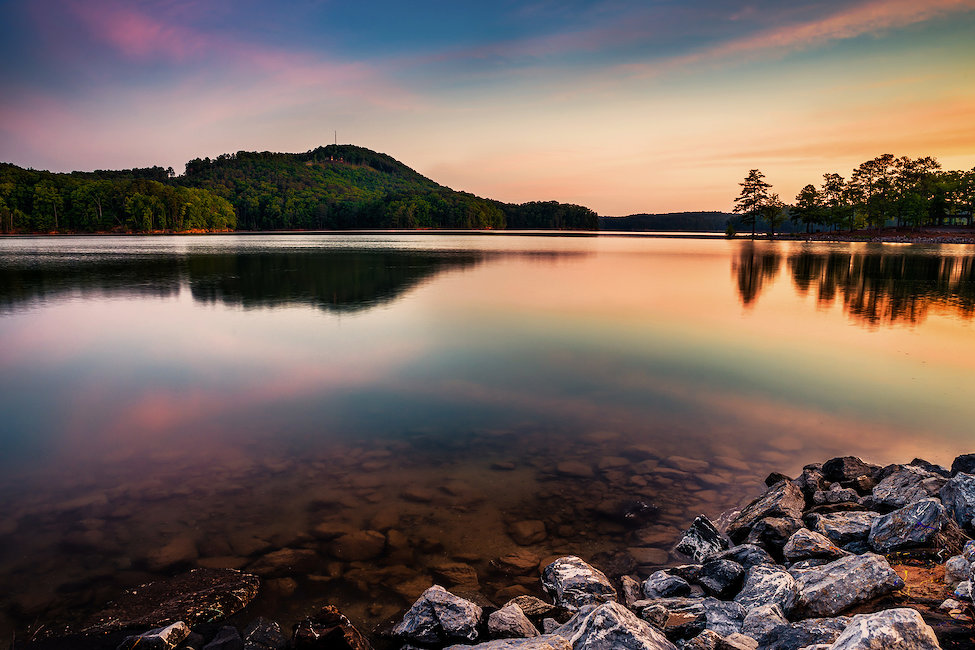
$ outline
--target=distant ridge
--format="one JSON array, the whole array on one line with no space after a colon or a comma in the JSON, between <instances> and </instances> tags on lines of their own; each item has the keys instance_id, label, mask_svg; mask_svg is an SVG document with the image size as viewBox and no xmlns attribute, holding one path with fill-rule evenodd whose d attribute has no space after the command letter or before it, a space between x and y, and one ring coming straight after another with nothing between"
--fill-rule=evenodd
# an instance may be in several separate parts
<instances>
[{"instance_id":1,"label":"distant ridge","mask_svg":"<svg viewBox=\"0 0 975 650\"><path fill-rule=\"evenodd\" d=\"M684 212L657 214L638 214L616 217L599 217L599 230L616 231L680 231L703 232L724 232L730 220L734 220L738 218L736 214L713 211Z\"/></svg>"}]
</instances>

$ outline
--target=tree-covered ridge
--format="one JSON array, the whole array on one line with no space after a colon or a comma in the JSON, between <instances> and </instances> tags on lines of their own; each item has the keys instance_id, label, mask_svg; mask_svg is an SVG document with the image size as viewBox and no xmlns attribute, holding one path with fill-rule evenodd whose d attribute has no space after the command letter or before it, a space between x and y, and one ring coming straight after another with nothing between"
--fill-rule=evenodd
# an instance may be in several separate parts
<instances>
[{"instance_id":1,"label":"tree-covered ridge","mask_svg":"<svg viewBox=\"0 0 975 650\"><path fill-rule=\"evenodd\" d=\"M19 168L10 164L0 164L0 229L4 232L137 232L205 230L317 230L385 228L496 229L598 229L598 216L586 207L549 201L511 205L443 187L389 156L352 145L330 145L299 154L245 151L189 161L182 176L158 166L138 169L60 174Z\"/></svg>"}]
</instances>

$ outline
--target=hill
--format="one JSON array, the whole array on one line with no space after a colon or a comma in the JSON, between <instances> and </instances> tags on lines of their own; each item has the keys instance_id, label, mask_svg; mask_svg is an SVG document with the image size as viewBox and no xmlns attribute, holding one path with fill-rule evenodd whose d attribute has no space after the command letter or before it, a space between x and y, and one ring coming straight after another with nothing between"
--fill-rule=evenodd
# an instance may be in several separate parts
<instances>
[{"instance_id":1,"label":"hill","mask_svg":"<svg viewBox=\"0 0 975 650\"><path fill-rule=\"evenodd\" d=\"M295 230L382 228L482 228L597 229L597 215L588 208L551 201L509 204L455 191L427 178L388 155L350 145L331 145L300 153L244 152L188 161L183 176L158 166L139 169L58 174L0 163L0 225L4 232L51 232L229 230Z\"/></svg>"},{"instance_id":2,"label":"hill","mask_svg":"<svg viewBox=\"0 0 975 650\"><path fill-rule=\"evenodd\" d=\"M719 212L681 212L661 214L637 214L619 217L599 217L599 230L620 231L678 231L701 232L725 232L729 220L739 219L737 214Z\"/></svg>"}]
</instances>

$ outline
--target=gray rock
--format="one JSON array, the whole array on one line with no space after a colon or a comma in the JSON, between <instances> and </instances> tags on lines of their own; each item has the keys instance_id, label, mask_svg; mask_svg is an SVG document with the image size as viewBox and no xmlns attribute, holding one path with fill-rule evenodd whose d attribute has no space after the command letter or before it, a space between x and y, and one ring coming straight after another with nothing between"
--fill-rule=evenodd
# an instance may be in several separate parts
<instances>
[{"instance_id":1,"label":"gray rock","mask_svg":"<svg viewBox=\"0 0 975 650\"><path fill-rule=\"evenodd\" d=\"M975 540L969 540L964 543L962 551L962 555L970 562L975 562Z\"/></svg>"},{"instance_id":2,"label":"gray rock","mask_svg":"<svg viewBox=\"0 0 975 650\"><path fill-rule=\"evenodd\" d=\"M679 577L672 575L666 571L656 571L645 580L642 586L643 595L647 599L675 597L681 597L690 595L691 590L690 586L686 581Z\"/></svg>"},{"instance_id":3,"label":"gray rock","mask_svg":"<svg viewBox=\"0 0 975 650\"><path fill-rule=\"evenodd\" d=\"M767 517L756 522L749 531L744 541L764 548L776 559L781 559L784 545L794 532L802 527L802 522L798 519L790 517Z\"/></svg>"},{"instance_id":4,"label":"gray rock","mask_svg":"<svg viewBox=\"0 0 975 650\"><path fill-rule=\"evenodd\" d=\"M870 614L862 614L853 617L850 623L839 637L833 643L831 650L941 650L941 647L931 627L925 624L920 614L916 610L908 608L897 608Z\"/></svg>"},{"instance_id":5,"label":"gray rock","mask_svg":"<svg viewBox=\"0 0 975 650\"><path fill-rule=\"evenodd\" d=\"M748 610L742 623L742 633L759 640L771 631L790 624L778 604L756 606Z\"/></svg>"},{"instance_id":6,"label":"gray rock","mask_svg":"<svg viewBox=\"0 0 975 650\"><path fill-rule=\"evenodd\" d=\"M504 639L485 642L474 645L450 645L444 650L469 650L473 648L480 650L572 650L572 644L564 638L550 634L524 639Z\"/></svg>"},{"instance_id":7,"label":"gray rock","mask_svg":"<svg viewBox=\"0 0 975 650\"><path fill-rule=\"evenodd\" d=\"M150 650L171 650L184 641L190 634L190 630L184 622L178 621L170 625L153 629L138 635L126 637L116 650L132 650L136 648Z\"/></svg>"},{"instance_id":8,"label":"gray rock","mask_svg":"<svg viewBox=\"0 0 975 650\"><path fill-rule=\"evenodd\" d=\"M707 562L703 565L695 580L696 584L700 585L707 594L723 600L729 599L739 592L744 580L745 570L742 565L730 560L715 559Z\"/></svg>"},{"instance_id":9,"label":"gray rock","mask_svg":"<svg viewBox=\"0 0 975 650\"><path fill-rule=\"evenodd\" d=\"M970 580L966 580L957 584L953 592L954 597L962 599L971 602L972 600L972 592Z\"/></svg>"},{"instance_id":10,"label":"gray rock","mask_svg":"<svg viewBox=\"0 0 975 650\"><path fill-rule=\"evenodd\" d=\"M781 567L766 565L756 565L749 570L743 588L733 600L748 609L755 607L774 604L778 605L787 616L791 613L797 602L799 595L796 579L787 571Z\"/></svg>"},{"instance_id":11,"label":"gray rock","mask_svg":"<svg viewBox=\"0 0 975 650\"><path fill-rule=\"evenodd\" d=\"M962 581L969 579L971 568L970 562L962 555L958 555L950 558L945 564L945 582L949 585L954 585Z\"/></svg>"},{"instance_id":12,"label":"gray rock","mask_svg":"<svg viewBox=\"0 0 975 650\"><path fill-rule=\"evenodd\" d=\"M737 543L742 542L747 536L750 529L760 520L771 517L800 520L805 504L805 499L800 489L791 482L780 482L770 488L760 497L752 501L729 523L727 531L731 539Z\"/></svg>"},{"instance_id":13,"label":"gray rock","mask_svg":"<svg viewBox=\"0 0 975 650\"><path fill-rule=\"evenodd\" d=\"M262 618L257 618L243 631L244 650L282 650L288 646L288 640L282 633L279 623Z\"/></svg>"},{"instance_id":14,"label":"gray rock","mask_svg":"<svg viewBox=\"0 0 975 650\"><path fill-rule=\"evenodd\" d=\"M841 488L837 489L831 489L823 491L818 491L813 494L813 505L832 505L844 503L851 503L855 504L860 503L860 496L855 490L848 488Z\"/></svg>"},{"instance_id":15,"label":"gray rock","mask_svg":"<svg viewBox=\"0 0 975 650\"><path fill-rule=\"evenodd\" d=\"M518 605L510 604L490 614L488 620L488 630L491 638L521 638L534 637L539 635L538 631Z\"/></svg>"},{"instance_id":16,"label":"gray rock","mask_svg":"<svg viewBox=\"0 0 975 650\"><path fill-rule=\"evenodd\" d=\"M925 499L905 507L894 511L875 520L871 528L868 539L871 548L880 553L889 553L895 551L926 546L942 529L946 516L946 510L938 499Z\"/></svg>"},{"instance_id":17,"label":"gray rock","mask_svg":"<svg viewBox=\"0 0 975 650\"><path fill-rule=\"evenodd\" d=\"M403 620L393 628L392 633L396 636L407 641L423 644L443 644L450 641L475 641L478 635L477 628L483 616L482 608L468 600L456 596L438 585L434 585L424 592L405 615Z\"/></svg>"},{"instance_id":18,"label":"gray rock","mask_svg":"<svg viewBox=\"0 0 975 650\"><path fill-rule=\"evenodd\" d=\"M541 578L542 586L553 598L556 604L572 610L587 605L616 600L617 594L610 582L604 574L576 556L565 556L551 563L543 570Z\"/></svg>"},{"instance_id":19,"label":"gray rock","mask_svg":"<svg viewBox=\"0 0 975 650\"><path fill-rule=\"evenodd\" d=\"M544 618L542 622L543 627L543 631L545 635L550 635L556 629L561 626L560 622L553 618Z\"/></svg>"},{"instance_id":20,"label":"gray rock","mask_svg":"<svg viewBox=\"0 0 975 650\"><path fill-rule=\"evenodd\" d=\"M866 540L874 521L881 516L878 512L867 511L849 511L824 514L814 514L809 517L813 521L812 530L825 536L841 547L853 542Z\"/></svg>"},{"instance_id":21,"label":"gray rock","mask_svg":"<svg viewBox=\"0 0 975 650\"><path fill-rule=\"evenodd\" d=\"M741 565L746 571L757 565L763 564L774 565L774 560L765 549L753 544L741 544L719 554L713 557L716 560L728 560L733 561Z\"/></svg>"},{"instance_id":22,"label":"gray rock","mask_svg":"<svg viewBox=\"0 0 975 650\"><path fill-rule=\"evenodd\" d=\"M810 559L837 559L849 554L836 546L828 537L805 528L801 528L790 537L783 549L783 554L786 560L792 563Z\"/></svg>"},{"instance_id":23,"label":"gray rock","mask_svg":"<svg viewBox=\"0 0 975 650\"><path fill-rule=\"evenodd\" d=\"M728 636L742 632L743 623L746 613L746 609L740 603L723 601L713 598L706 598L704 602L705 618L705 628L713 631L722 636Z\"/></svg>"},{"instance_id":24,"label":"gray rock","mask_svg":"<svg viewBox=\"0 0 975 650\"><path fill-rule=\"evenodd\" d=\"M973 526L972 522L975 515L975 474L963 473L957 473L940 489L940 497L948 513L962 528L971 530Z\"/></svg>"},{"instance_id":25,"label":"gray rock","mask_svg":"<svg viewBox=\"0 0 975 650\"><path fill-rule=\"evenodd\" d=\"M717 529L713 523L705 515L699 515L677 543L675 550L699 563L728 548L731 544Z\"/></svg>"},{"instance_id":26,"label":"gray rock","mask_svg":"<svg viewBox=\"0 0 975 650\"><path fill-rule=\"evenodd\" d=\"M936 496L946 482L945 478L917 466L911 465L899 465L873 488L872 495L876 504L885 508L900 508L930 497Z\"/></svg>"},{"instance_id":27,"label":"gray rock","mask_svg":"<svg viewBox=\"0 0 975 650\"><path fill-rule=\"evenodd\" d=\"M683 643L682 650L756 650L759 644L752 638L739 634L735 634L727 636L723 636L717 633L712 630L708 629L697 636Z\"/></svg>"},{"instance_id":28,"label":"gray rock","mask_svg":"<svg viewBox=\"0 0 975 650\"><path fill-rule=\"evenodd\" d=\"M852 481L863 475L871 475L875 471L881 468L879 466L868 464L863 461L859 458L854 456L848 456L830 459L823 464L822 471L825 479L831 482L845 482Z\"/></svg>"},{"instance_id":29,"label":"gray rock","mask_svg":"<svg viewBox=\"0 0 975 650\"><path fill-rule=\"evenodd\" d=\"M840 636L851 620L849 617L836 617L834 618L817 618L807 619L775 627L758 638L760 647L764 650L794 650L798 648L806 648L820 644L830 644Z\"/></svg>"},{"instance_id":30,"label":"gray rock","mask_svg":"<svg viewBox=\"0 0 975 650\"><path fill-rule=\"evenodd\" d=\"M609 650L621 648L632 650L677 650L663 633L639 618L619 603L607 602L598 606L592 605L584 607L568 622L553 632L569 641L574 650Z\"/></svg>"},{"instance_id":31,"label":"gray rock","mask_svg":"<svg viewBox=\"0 0 975 650\"><path fill-rule=\"evenodd\" d=\"M835 616L852 607L885 595L904 586L904 582L890 566L884 557L870 553L858 556L849 556L819 567L803 571L798 577L799 598L795 612L801 617Z\"/></svg>"},{"instance_id":32,"label":"gray rock","mask_svg":"<svg viewBox=\"0 0 975 650\"><path fill-rule=\"evenodd\" d=\"M232 626L225 626L220 628L215 636L209 643L205 645L203 650L243 650L243 639L237 629Z\"/></svg>"},{"instance_id":33,"label":"gray rock","mask_svg":"<svg viewBox=\"0 0 975 650\"><path fill-rule=\"evenodd\" d=\"M965 454L955 458L951 466L950 473L952 477L960 473L975 474L975 454Z\"/></svg>"},{"instance_id":34,"label":"gray rock","mask_svg":"<svg viewBox=\"0 0 975 650\"><path fill-rule=\"evenodd\" d=\"M620 577L621 585L621 589L623 596L624 602L629 608L635 602L642 599L643 595L641 583L626 574Z\"/></svg>"},{"instance_id":35,"label":"gray rock","mask_svg":"<svg viewBox=\"0 0 975 650\"><path fill-rule=\"evenodd\" d=\"M808 503L812 503L813 494L818 491L828 489L828 483L825 479L821 469L822 465L807 465L803 470L801 475L792 481L798 487L799 487Z\"/></svg>"}]
</instances>

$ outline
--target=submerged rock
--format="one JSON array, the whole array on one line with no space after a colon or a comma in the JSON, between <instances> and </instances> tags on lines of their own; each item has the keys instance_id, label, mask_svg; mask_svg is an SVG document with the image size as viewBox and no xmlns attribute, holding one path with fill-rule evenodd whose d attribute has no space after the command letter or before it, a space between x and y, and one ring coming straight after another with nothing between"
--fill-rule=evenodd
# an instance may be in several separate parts
<instances>
[{"instance_id":1,"label":"submerged rock","mask_svg":"<svg viewBox=\"0 0 975 650\"><path fill-rule=\"evenodd\" d=\"M874 613L854 616L844 631L833 643L830 650L941 650L941 647L931 627L925 624L921 616L916 610L908 608L899 608Z\"/></svg>"},{"instance_id":2,"label":"submerged rock","mask_svg":"<svg viewBox=\"0 0 975 650\"><path fill-rule=\"evenodd\" d=\"M225 626L220 628L212 640L203 647L203 650L243 650L243 639L237 629L232 626Z\"/></svg>"},{"instance_id":3,"label":"submerged rock","mask_svg":"<svg viewBox=\"0 0 975 650\"><path fill-rule=\"evenodd\" d=\"M797 578L799 593L796 612L801 617L834 616L852 607L885 595L904 586L904 582L890 566L886 559L872 553L845 557L820 567L803 570Z\"/></svg>"},{"instance_id":4,"label":"submerged rock","mask_svg":"<svg viewBox=\"0 0 975 650\"><path fill-rule=\"evenodd\" d=\"M468 600L455 596L437 584L425 591L405 615L403 620L393 628L392 633L404 640L424 644L442 644L452 641L474 641L478 636L477 627L481 620L483 613L481 607Z\"/></svg>"},{"instance_id":5,"label":"submerged rock","mask_svg":"<svg viewBox=\"0 0 975 650\"><path fill-rule=\"evenodd\" d=\"M586 605L595 604L616 600L617 594L607 577L600 571L576 556L565 556L551 563L543 570L541 578L542 586L553 598L556 604L573 610Z\"/></svg>"},{"instance_id":6,"label":"submerged rock","mask_svg":"<svg viewBox=\"0 0 975 650\"><path fill-rule=\"evenodd\" d=\"M694 521L678 542L675 548L680 553L691 558L696 562L702 562L728 548L730 544L728 540L722 536L714 524L705 515L699 515Z\"/></svg>"},{"instance_id":7,"label":"submerged rock","mask_svg":"<svg viewBox=\"0 0 975 650\"><path fill-rule=\"evenodd\" d=\"M622 605L615 602L608 602L598 606L590 605L582 609L568 622L555 630L554 634L565 638L571 645L574 650L612 650L622 648L630 650L677 650L663 633L639 618Z\"/></svg>"},{"instance_id":8,"label":"submerged rock","mask_svg":"<svg viewBox=\"0 0 975 650\"><path fill-rule=\"evenodd\" d=\"M346 616L333 606L329 605L324 607L320 612L313 617L306 618L295 626L292 641L292 650L372 650L372 646Z\"/></svg>"}]
</instances>

